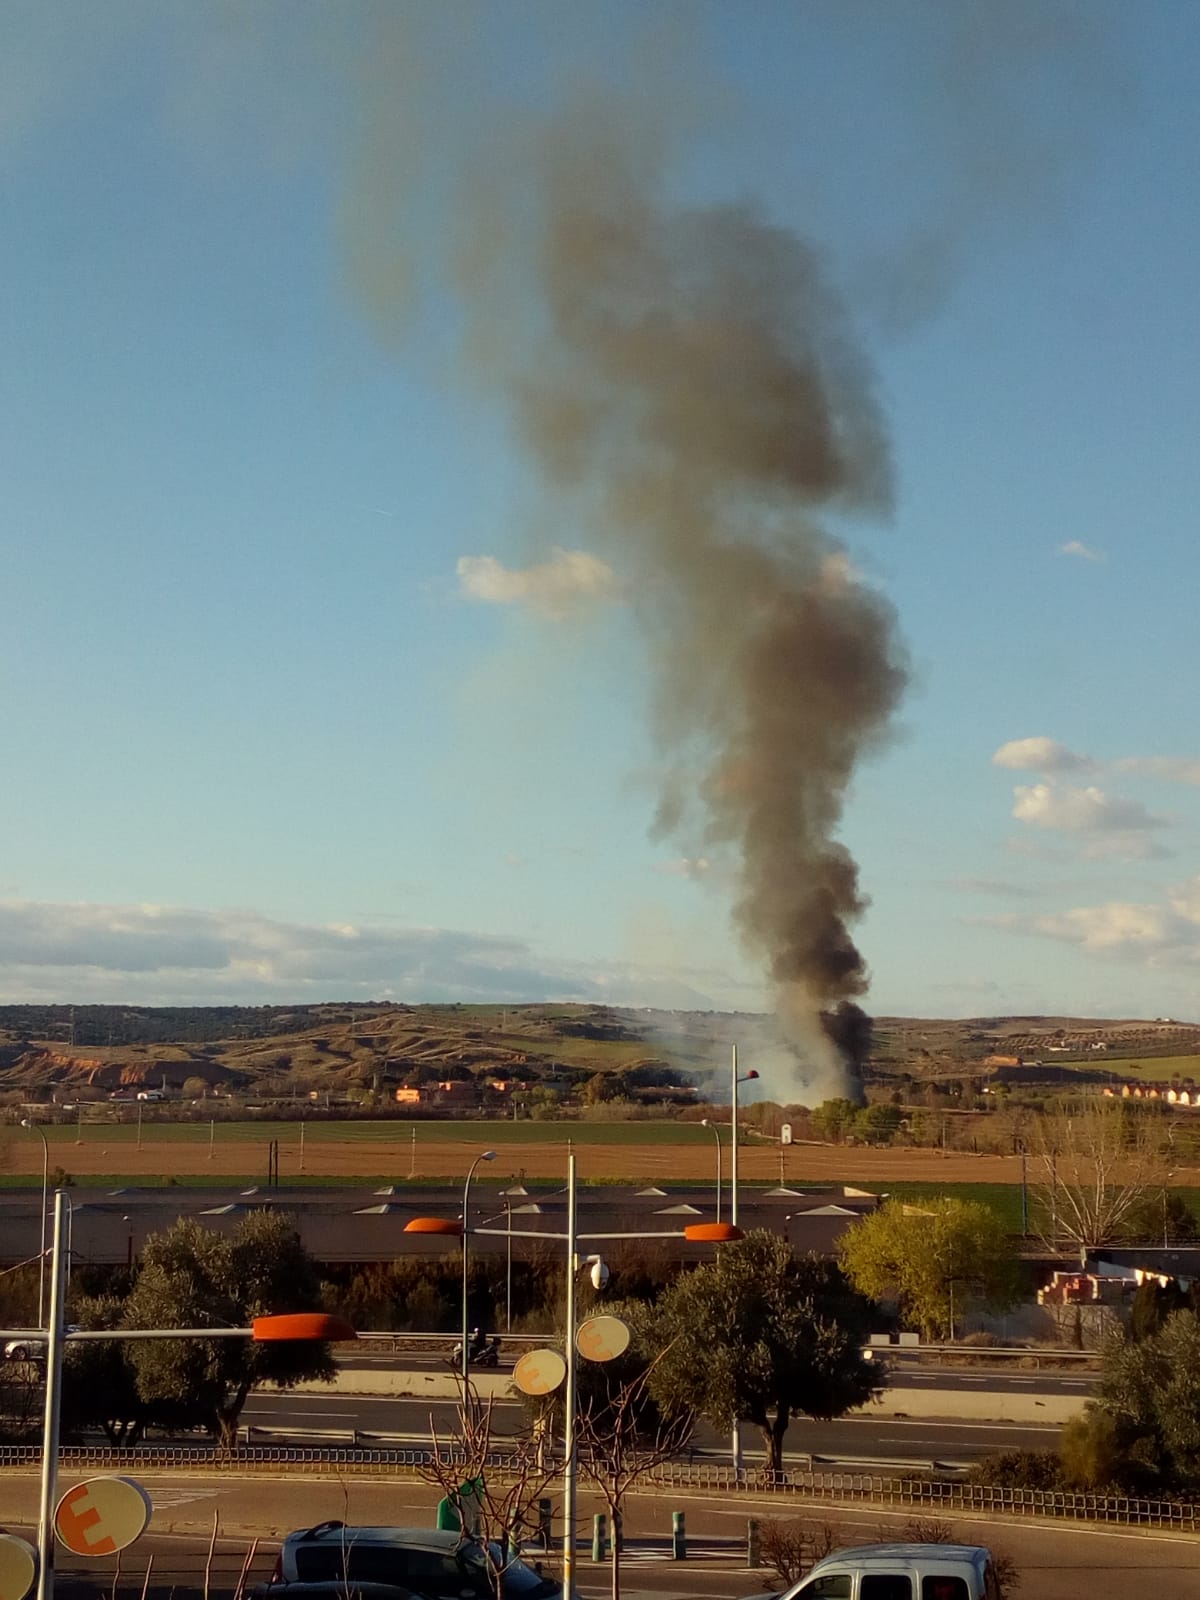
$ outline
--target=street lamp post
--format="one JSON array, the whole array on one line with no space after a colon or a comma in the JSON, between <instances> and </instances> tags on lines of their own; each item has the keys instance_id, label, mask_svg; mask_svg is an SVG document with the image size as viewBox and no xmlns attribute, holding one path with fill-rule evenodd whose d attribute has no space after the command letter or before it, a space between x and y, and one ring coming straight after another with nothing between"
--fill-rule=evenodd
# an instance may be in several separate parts
<instances>
[{"instance_id":1,"label":"street lamp post","mask_svg":"<svg viewBox=\"0 0 1200 1600\"><path fill-rule=\"evenodd\" d=\"M43 1146L43 1170L42 1175L39 1274L38 1328L45 1328L44 1294L46 1255L46 1239L48 1188L48 1143L41 1127L28 1118L22 1118L21 1126L38 1134Z\"/></svg>"},{"instance_id":2,"label":"street lamp post","mask_svg":"<svg viewBox=\"0 0 1200 1600\"><path fill-rule=\"evenodd\" d=\"M493 1161L497 1152L489 1150L479 1153L470 1164L464 1184L462 1212L462 1244L461 1371L464 1405L468 1404L469 1388L468 1296L469 1278L469 1215L468 1210L471 1181L475 1171L481 1161Z\"/></svg>"},{"instance_id":3,"label":"street lamp post","mask_svg":"<svg viewBox=\"0 0 1200 1600\"><path fill-rule=\"evenodd\" d=\"M737 1045L733 1044L731 1056L731 1146L730 1169L730 1220L735 1228L738 1224L738 1167L739 1145L738 1113L739 1109L739 1084L754 1080L760 1076L755 1068L739 1078ZM731 1436L731 1454L736 1480L740 1483L743 1473L743 1454L739 1419L734 1418Z\"/></svg>"},{"instance_id":4,"label":"street lamp post","mask_svg":"<svg viewBox=\"0 0 1200 1600\"><path fill-rule=\"evenodd\" d=\"M564 1431L563 1502L564 1537L562 1594L565 1600L573 1594L577 1493L577 1449L576 1445L577 1379L578 1354L576 1348L577 1301L576 1297L577 1251L577 1206L576 1155L572 1152L568 1157L567 1269L566 1295Z\"/></svg>"},{"instance_id":5,"label":"street lamp post","mask_svg":"<svg viewBox=\"0 0 1200 1600\"><path fill-rule=\"evenodd\" d=\"M719 1223L721 1219L722 1154L719 1127L707 1118L701 1120L701 1126L712 1132L716 1145L716 1151L715 1220Z\"/></svg>"}]
</instances>

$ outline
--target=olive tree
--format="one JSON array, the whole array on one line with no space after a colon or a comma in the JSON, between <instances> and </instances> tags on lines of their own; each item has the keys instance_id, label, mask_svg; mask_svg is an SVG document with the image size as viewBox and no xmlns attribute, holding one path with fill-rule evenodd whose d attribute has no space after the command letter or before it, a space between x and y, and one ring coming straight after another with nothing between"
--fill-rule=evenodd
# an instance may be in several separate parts
<instances>
[{"instance_id":1,"label":"olive tree","mask_svg":"<svg viewBox=\"0 0 1200 1600\"><path fill-rule=\"evenodd\" d=\"M757 1426L764 1440L769 1475L782 1474L784 1439L793 1417L805 1415L826 1421L868 1401L881 1386L881 1373L861 1354L873 1319L871 1303L853 1288L837 1263L811 1256L796 1258L785 1240L762 1229L721 1248L715 1260L680 1278L661 1296L641 1337L648 1348L661 1352L648 1370L648 1390L668 1418L692 1410L715 1426L728 1429L736 1419Z\"/></svg>"},{"instance_id":2,"label":"olive tree","mask_svg":"<svg viewBox=\"0 0 1200 1600\"><path fill-rule=\"evenodd\" d=\"M320 1309L320 1286L316 1267L289 1221L281 1215L260 1211L247 1216L229 1237L212 1232L189 1219L181 1219L169 1229L148 1238L142 1253L142 1266L121 1318L124 1328L244 1327L256 1316ZM334 1369L327 1345L303 1341L258 1344L246 1339L131 1341L127 1346L139 1396L150 1405L167 1406L184 1402L225 1448L235 1444L239 1416L251 1390L266 1382L285 1388L305 1379L332 1378Z\"/></svg>"}]
</instances>

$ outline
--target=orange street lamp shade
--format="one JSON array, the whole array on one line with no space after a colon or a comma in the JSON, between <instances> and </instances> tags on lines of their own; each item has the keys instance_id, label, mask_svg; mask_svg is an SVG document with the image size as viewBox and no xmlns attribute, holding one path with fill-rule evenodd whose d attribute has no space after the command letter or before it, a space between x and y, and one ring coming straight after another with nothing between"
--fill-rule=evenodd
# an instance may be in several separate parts
<instances>
[{"instance_id":1,"label":"orange street lamp shade","mask_svg":"<svg viewBox=\"0 0 1200 1600\"><path fill-rule=\"evenodd\" d=\"M699 1243L715 1243L739 1240L744 1236L741 1228L732 1224L712 1222L692 1224L685 1227L684 1236L687 1241Z\"/></svg>"},{"instance_id":2,"label":"orange street lamp shade","mask_svg":"<svg viewBox=\"0 0 1200 1600\"><path fill-rule=\"evenodd\" d=\"M405 1226L405 1233L439 1235L457 1237L462 1237L463 1228L460 1220L449 1220L441 1218L417 1217L410 1220Z\"/></svg>"},{"instance_id":3,"label":"orange street lamp shade","mask_svg":"<svg viewBox=\"0 0 1200 1600\"><path fill-rule=\"evenodd\" d=\"M304 1341L341 1342L357 1339L357 1332L344 1318L329 1314L306 1312L254 1318L252 1325L254 1342Z\"/></svg>"}]
</instances>

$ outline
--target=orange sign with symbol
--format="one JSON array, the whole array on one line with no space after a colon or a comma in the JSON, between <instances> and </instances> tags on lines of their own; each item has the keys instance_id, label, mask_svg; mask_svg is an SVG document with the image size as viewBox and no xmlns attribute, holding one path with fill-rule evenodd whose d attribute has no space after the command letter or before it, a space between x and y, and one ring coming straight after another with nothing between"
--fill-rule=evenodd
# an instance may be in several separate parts
<instances>
[{"instance_id":1,"label":"orange sign with symbol","mask_svg":"<svg viewBox=\"0 0 1200 1600\"><path fill-rule=\"evenodd\" d=\"M55 1513L54 1528L59 1540L70 1552L81 1555L111 1555L133 1543L144 1531L150 1520L151 1501L145 1490L132 1479L114 1476L89 1479L69 1490L60 1500Z\"/></svg>"},{"instance_id":2,"label":"orange sign with symbol","mask_svg":"<svg viewBox=\"0 0 1200 1600\"><path fill-rule=\"evenodd\" d=\"M612 1360L623 1354L630 1344L631 1334L628 1325L616 1316L600 1315L587 1319L577 1331L576 1347L582 1357L600 1363Z\"/></svg>"}]
</instances>

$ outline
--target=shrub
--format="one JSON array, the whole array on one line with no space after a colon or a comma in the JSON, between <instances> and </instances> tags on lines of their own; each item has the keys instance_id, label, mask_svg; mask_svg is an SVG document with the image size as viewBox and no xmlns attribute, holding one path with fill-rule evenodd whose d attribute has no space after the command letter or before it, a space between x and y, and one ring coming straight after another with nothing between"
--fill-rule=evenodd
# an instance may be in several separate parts
<instances>
[{"instance_id":1,"label":"shrub","mask_svg":"<svg viewBox=\"0 0 1200 1600\"><path fill-rule=\"evenodd\" d=\"M818 1561L848 1541L839 1530L826 1522L795 1518L790 1520L776 1519L764 1520L760 1526L760 1550L763 1566L770 1568L786 1589L796 1582Z\"/></svg>"},{"instance_id":2,"label":"shrub","mask_svg":"<svg viewBox=\"0 0 1200 1600\"><path fill-rule=\"evenodd\" d=\"M994 1487L1052 1491L1063 1488L1061 1464L1058 1454L1054 1451L1015 1450L993 1453L981 1458L968 1472L968 1481Z\"/></svg>"},{"instance_id":3,"label":"shrub","mask_svg":"<svg viewBox=\"0 0 1200 1600\"><path fill-rule=\"evenodd\" d=\"M1095 1406L1089 1406L1084 1413L1072 1419L1064 1428L1060 1442L1061 1473L1064 1483L1073 1488L1091 1491L1100 1491L1121 1485L1124 1456L1118 1437L1117 1424L1111 1415Z\"/></svg>"}]
</instances>

